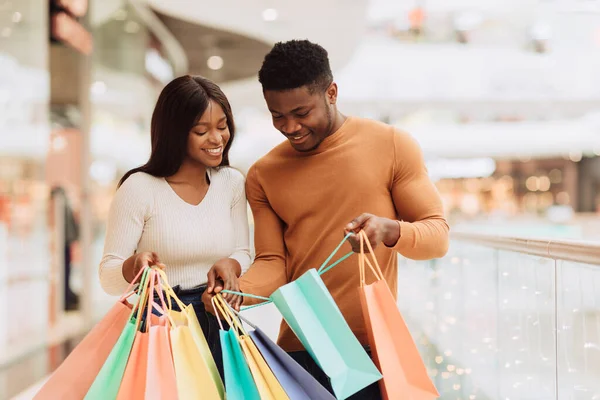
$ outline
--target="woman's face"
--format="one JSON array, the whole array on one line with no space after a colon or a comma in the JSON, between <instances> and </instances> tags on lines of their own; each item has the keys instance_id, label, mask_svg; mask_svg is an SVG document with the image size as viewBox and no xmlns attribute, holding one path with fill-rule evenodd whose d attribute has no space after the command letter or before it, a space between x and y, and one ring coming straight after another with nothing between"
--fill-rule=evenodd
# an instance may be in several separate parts
<instances>
[{"instance_id":1,"label":"woman's face","mask_svg":"<svg viewBox=\"0 0 600 400\"><path fill-rule=\"evenodd\" d=\"M188 138L188 158L209 167L216 167L221 164L225 147L230 139L230 134L225 113L219 104L211 100L208 107L194 127L190 130Z\"/></svg>"}]
</instances>

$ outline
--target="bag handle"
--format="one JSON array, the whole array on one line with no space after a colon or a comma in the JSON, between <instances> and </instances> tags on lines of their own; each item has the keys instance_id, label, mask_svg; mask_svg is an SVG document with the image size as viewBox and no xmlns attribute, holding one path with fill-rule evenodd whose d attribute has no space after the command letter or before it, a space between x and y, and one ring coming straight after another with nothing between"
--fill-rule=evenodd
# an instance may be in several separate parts
<instances>
[{"instance_id":1,"label":"bag handle","mask_svg":"<svg viewBox=\"0 0 600 400\"><path fill-rule=\"evenodd\" d=\"M366 284L365 263L368 265L378 281L384 279L383 274L375 256L374 251L366 234L362 229L359 233L360 244L359 263L360 285L362 287ZM367 246L371 257L375 266L375 268L366 256L364 246L366 242Z\"/></svg>"},{"instance_id":2,"label":"bag handle","mask_svg":"<svg viewBox=\"0 0 600 400\"><path fill-rule=\"evenodd\" d=\"M349 238L352 234L351 232L346 235L338 245L322 264L318 270L319 275L323 274L331 269L354 254L352 251L348 253L335 262L329 266L327 265L343 245Z\"/></svg>"},{"instance_id":3,"label":"bag handle","mask_svg":"<svg viewBox=\"0 0 600 400\"><path fill-rule=\"evenodd\" d=\"M245 323L254 329L257 329L257 326L251 322L246 318L239 312L234 309L226 302L225 303L230 312L234 314L239 320Z\"/></svg>"},{"instance_id":4,"label":"bag handle","mask_svg":"<svg viewBox=\"0 0 600 400\"><path fill-rule=\"evenodd\" d=\"M130 315L130 320L131 320L137 317L137 313L140 305L142 293L147 281L147 275L149 271L149 268L144 268L140 280L140 282L136 290L132 291L128 296L138 293L138 298L134 304L133 303L132 309Z\"/></svg>"},{"instance_id":5,"label":"bag handle","mask_svg":"<svg viewBox=\"0 0 600 400\"><path fill-rule=\"evenodd\" d=\"M121 296L119 301L123 302L136 292L133 290L133 288L137 283L141 284L141 278L145 272L146 268L142 268L137 274L131 282L130 282L123 295ZM140 280L140 282L137 281Z\"/></svg>"},{"instance_id":6,"label":"bag handle","mask_svg":"<svg viewBox=\"0 0 600 400\"><path fill-rule=\"evenodd\" d=\"M168 310L172 310L172 304L171 300L174 300L179 307L183 311L187 307L179 298L174 291L170 285L166 273L161 269L156 269L161 278L163 282L162 288L167 296L168 304Z\"/></svg>"},{"instance_id":7,"label":"bag handle","mask_svg":"<svg viewBox=\"0 0 600 400\"><path fill-rule=\"evenodd\" d=\"M229 317L230 321L234 323L230 326L233 328L237 328L242 335L247 335L247 334L243 326L239 320L234 313L231 312L228 304L224 298L220 294L216 294L218 295L214 296L217 300L217 302L220 302L221 307L220 309L227 313Z\"/></svg>"},{"instance_id":8,"label":"bag handle","mask_svg":"<svg viewBox=\"0 0 600 400\"><path fill-rule=\"evenodd\" d=\"M135 330L137 331L139 330L144 310L147 305L149 285L152 279L154 273L149 267L145 274L145 278L144 283L141 294L140 294L136 311L135 324ZM147 276L150 275L150 278Z\"/></svg>"},{"instance_id":9,"label":"bag handle","mask_svg":"<svg viewBox=\"0 0 600 400\"><path fill-rule=\"evenodd\" d=\"M211 298L211 301L215 310L215 314L219 324L221 330L224 330L221 320L219 316L219 312L223 316L238 339L239 339L240 333L243 335L247 335L243 328L241 324L234 315L230 313L226 306L222 305L227 303L226 302L221 295L216 295Z\"/></svg>"},{"instance_id":10,"label":"bag handle","mask_svg":"<svg viewBox=\"0 0 600 400\"><path fill-rule=\"evenodd\" d=\"M160 280L160 276L157 268L151 268L153 269L151 278L152 280L150 284L150 292L148 298L147 312L146 323L146 332L150 332L152 309L155 309L164 316L166 316L171 326L175 328L175 323L174 321L167 311L166 305L162 293ZM154 300L155 286L158 286L157 291L162 304L162 309Z\"/></svg>"},{"instance_id":11,"label":"bag handle","mask_svg":"<svg viewBox=\"0 0 600 400\"><path fill-rule=\"evenodd\" d=\"M322 275L330 270L354 254L352 251L346 254L336 261L330 265L327 265L339 250L342 246L349 238L353 233L348 233L333 251L322 264L317 271L319 275ZM221 291L221 293L225 293L232 294L244 297L255 298L255 299L264 300L264 302L249 306L244 306L242 310L246 310L262 306L268 304L272 303L272 299L247 293L237 291L225 290L227 289Z\"/></svg>"}]
</instances>

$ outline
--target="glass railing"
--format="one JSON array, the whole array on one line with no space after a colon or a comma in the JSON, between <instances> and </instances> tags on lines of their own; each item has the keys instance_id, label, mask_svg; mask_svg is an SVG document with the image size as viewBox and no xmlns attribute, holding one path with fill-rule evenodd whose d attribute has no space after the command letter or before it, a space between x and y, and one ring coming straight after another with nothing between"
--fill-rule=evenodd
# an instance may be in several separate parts
<instances>
[{"instance_id":1,"label":"glass railing","mask_svg":"<svg viewBox=\"0 0 600 400\"><path fill-rule=\"evenodd\" d=\"M499 237L464 233L454 235L449 253L444 259L423 262L401 259L399 278L399 305L425 360L430 373L443 399L538 399L583 400L600 399L600 245L577 242L551 241Z\"/></svg>"}]
</instances>

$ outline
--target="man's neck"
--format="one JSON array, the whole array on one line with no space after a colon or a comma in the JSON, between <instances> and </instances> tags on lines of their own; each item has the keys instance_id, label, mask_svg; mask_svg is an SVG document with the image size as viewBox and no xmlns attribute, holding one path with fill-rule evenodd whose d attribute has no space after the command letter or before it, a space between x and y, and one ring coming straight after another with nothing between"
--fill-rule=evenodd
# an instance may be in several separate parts
<instances>
[{"instance_id":1,"label":"man's neck","mask_svg":"<svg viewBox=\"0 0 600 400\"><path fill-rule=\"evenodd\" d=\"M331 131L330 131L328 136L330 136L337 132L341 127L346 120L348 118L345 116L340 112L336 110L334 120Z\"/></svg>"}]
</instances>

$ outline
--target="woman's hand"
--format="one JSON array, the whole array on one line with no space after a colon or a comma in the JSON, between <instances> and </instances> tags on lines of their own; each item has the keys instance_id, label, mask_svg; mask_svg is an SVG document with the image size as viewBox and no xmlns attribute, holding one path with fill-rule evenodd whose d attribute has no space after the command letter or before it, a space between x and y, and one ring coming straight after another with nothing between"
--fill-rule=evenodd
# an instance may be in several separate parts
<instances>
[{"instance_id":1,"label":"woman's hand","mask_svg":"<svg viewBox=\"0 0 600 400\"><path fill-rule=\"evenodd\" d=\"M240 291L238 279L241 273L241 266L236 260L229 258L225 258L216 262L210 270L207 275L208 280L206 293L211 297L224 289L232 291ZM223 297L235 310L239 311L241 305L243 300L241 296L227 293L223 293Z\"/></svg>"},{"instance_id":2,"label":"woman's hand","mask_svg":"<svg viewBox=\"0 0 600 400\"><path fill-rule=\"evenodd\" d=\"M137 275L141 270L147 267L157 266L164 269L164 265L160 263L160 260L158 256L155 252L142 252L134 255L129 258L124 262L123 267L123 275L126 280L131 283L132 281Z\"/></svg>"}]
</instances>

